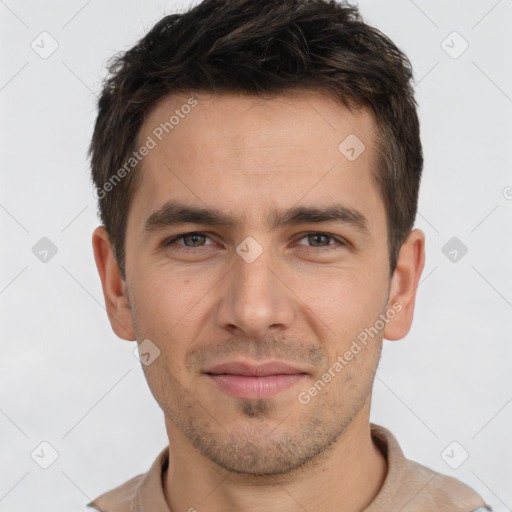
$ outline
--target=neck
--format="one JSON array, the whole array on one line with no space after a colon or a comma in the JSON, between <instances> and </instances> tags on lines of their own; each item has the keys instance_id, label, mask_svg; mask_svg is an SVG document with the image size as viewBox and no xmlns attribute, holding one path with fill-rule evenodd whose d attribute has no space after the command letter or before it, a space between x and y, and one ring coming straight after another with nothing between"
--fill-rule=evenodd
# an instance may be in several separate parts
<instances>
[{"instance_id":1,"label":"neck","mask_svg":"<svg viewBox=\"0 0 512 512\"><path fill-rule=\"evenodd\" d=\"M200 454L166 417L166 423L170 444L168 469L163 478L165 497L171 511L198 511L221 512L228 510L279 512L298 512L303 510L329 512L339 511L342 505L344 512L359 512L365 509L375 498L382 486L387 473L387 460L372 442L369 420L369 410L360 410L347 429L327 452L291 474L281 475L258 476L234 473L224 469Z\"/></svg>"}]
</instances>

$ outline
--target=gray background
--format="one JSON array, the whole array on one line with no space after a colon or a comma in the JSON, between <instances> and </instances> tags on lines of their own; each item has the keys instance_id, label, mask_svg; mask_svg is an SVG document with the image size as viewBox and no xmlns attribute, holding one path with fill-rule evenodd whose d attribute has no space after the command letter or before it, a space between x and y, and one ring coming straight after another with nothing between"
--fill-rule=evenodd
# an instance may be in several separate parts
<instances>
[{"instance_id":1,"label":"gray background","mask_svg":"<svg viewBox=\"0 0 512 512\"><path fill-rule=\"evenodd\" d=\"M109 56L134 44L162 15L187 8L188 2L116 0L50 0L46 2L0 0L1 56L0 79L1 159L0 220L2 231L0 302L2 337L0 360L0 511L81 511L88 500L146 470L167 442L162 413L149 391L138 360L132 355L135 344L118 339L110 329L91 247L91 231L99 224L85 155L95 117L95 101ZM372 420L392 430L408 457L472 485L498 511L512 510L512 389L510 369L512 358L512 241L512 175L511 171L512 101L512 1L364 0L358 3L365 19L391 37L409 56L415 69L425 162L416 226L426 233L426 263L418 293L414 324L406 339L386 342L374 389ZM34 253L46 236L58 250L43 263ZM451 245L443 249L453 236L469 250L454 263ZM47 470L37 465L51 462L51 449L39 443L46 441L59 455ZM52 39L59 43L55 53L43 59L39 53L51 50Z\"/></svg>"}]
</instances>

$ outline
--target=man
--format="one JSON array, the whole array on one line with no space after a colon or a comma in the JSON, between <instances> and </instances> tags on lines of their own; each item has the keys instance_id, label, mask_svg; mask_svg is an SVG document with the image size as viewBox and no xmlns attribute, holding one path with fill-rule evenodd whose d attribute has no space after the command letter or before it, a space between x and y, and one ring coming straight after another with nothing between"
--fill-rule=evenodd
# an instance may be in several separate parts
<instances>
[{"instance_id":1,"label":"man","mask_svg":"<svg viewBox=\"0 0 512 512\"><path fill-rule=\"evenodd\" d=\"M93 233L94 252L112 328L121 339L138 341L143 370L153 395L164 412L169 443L149 470L95 499L89 505L101 511L242 511L291 512L462 511L490 510L479 495L463 483L406 459L391 431L369 422L372 387L384 340L402 339L411 327L417 286L424 266L424 232L413 227L423 162L410 64L404 54L383 34L362 22L355 6L319 0L206 0L187 12L164 17L134 48L114 59L101 96L90 156L102 223Z\"/></svg>"}]
</instances>

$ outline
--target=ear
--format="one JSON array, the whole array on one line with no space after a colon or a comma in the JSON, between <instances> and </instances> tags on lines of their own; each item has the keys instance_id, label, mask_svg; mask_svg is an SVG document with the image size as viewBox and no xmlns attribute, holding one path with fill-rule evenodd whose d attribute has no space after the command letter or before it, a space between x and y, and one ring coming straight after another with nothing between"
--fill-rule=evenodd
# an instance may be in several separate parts
<instances>
[{"instance_id":1,"label":"ear","mask_svg":"<svg viewBox=\"0 0 512 512\"><path fill-rule=\"evenodd\" d=\"M425 259L425 234L420 229L412 229L407 240L402 246L400 250L396 268L391 281L388 303L388 309L393 309L396 313L394 317L386 324L383 335L384 339L395 340L401 339L406 336L410 329L412 323L414 310L417 286L424 267Z\"/></svg>"},{"instance_id":2,"label":"ear","mask_svg":"<svg viewBox=\"0 0 512 512\"><path fill-rule=\"evenodd\" d=\"M131 309L128 297L126 284L122 277L117 261L112 250L108 234L104 226L98 226L94 231L92 237L92 242L95 260L99 275L101 280L107 313L113 330L117 336L124 340L131 341L136 340L133 326Z\"/></svg>"}]
</instances>

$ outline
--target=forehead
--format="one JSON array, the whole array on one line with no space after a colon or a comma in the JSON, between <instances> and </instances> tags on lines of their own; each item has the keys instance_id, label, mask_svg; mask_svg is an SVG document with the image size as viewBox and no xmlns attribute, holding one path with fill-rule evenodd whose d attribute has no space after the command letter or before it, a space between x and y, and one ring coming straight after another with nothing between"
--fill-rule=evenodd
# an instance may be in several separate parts
<instances>
[{"instance_id":1,"label":"forehead","mask_svg":"<svg viewBox=\"0 0 512 512\"><path fill-rule=\"evenodd\" d=\"M259 223L274 211L281 211L299 203L304 206L345 202L348 207L367 212L368 218L383 213L380 197L371 176L374 151L374 116L367 110L353 112L327 94L314 91L296 91L267 98L232 94L213 95L209 94L173 95L161 100L146 116L138 137L139 146L151 145L137 172L141 172L141 178L129 209L137 230L142 230L147 217L172 198L198 206L222 209L245 222Z\"/></svg>"}]
</instances>

